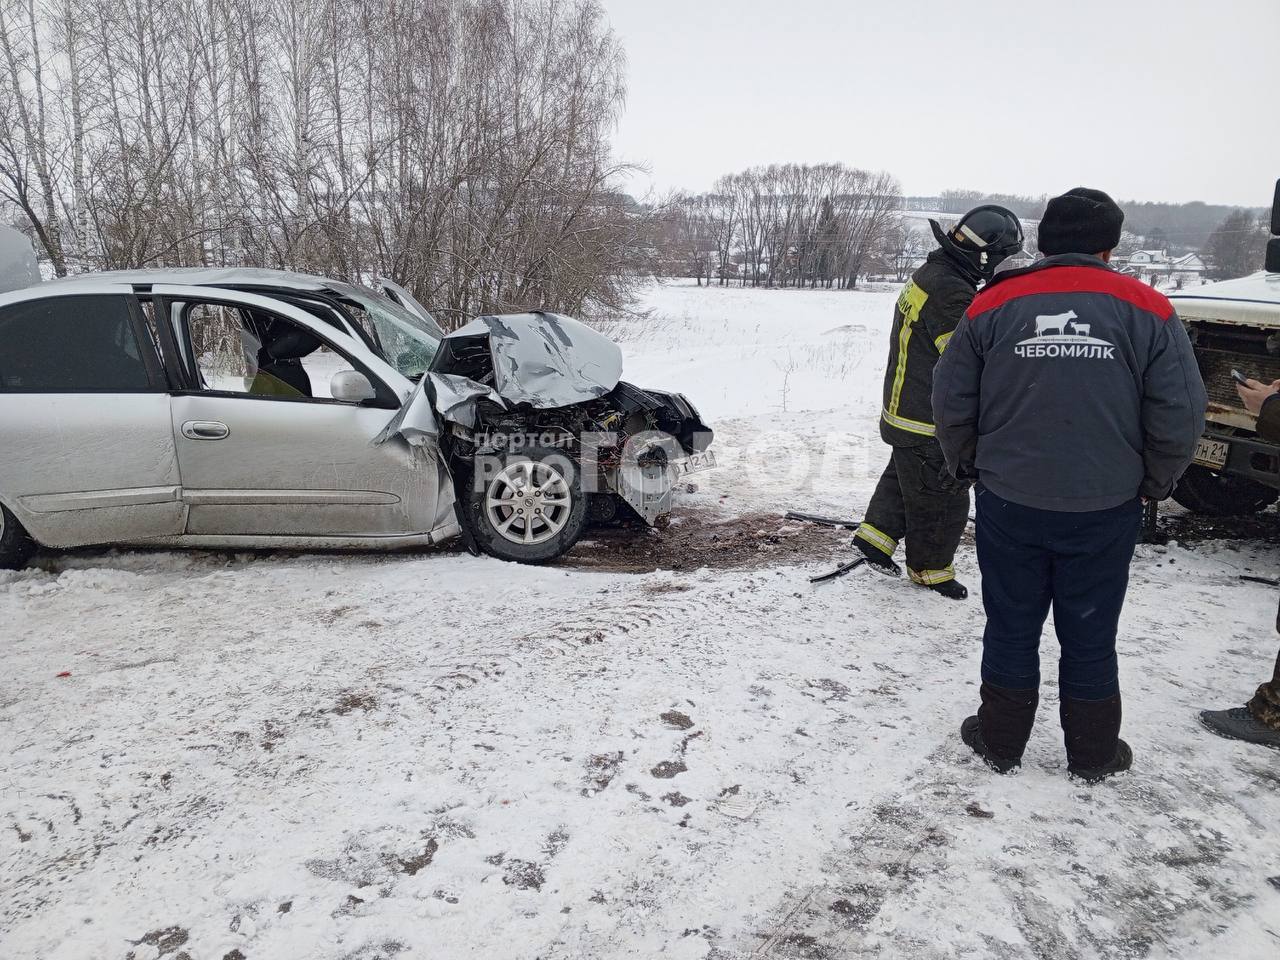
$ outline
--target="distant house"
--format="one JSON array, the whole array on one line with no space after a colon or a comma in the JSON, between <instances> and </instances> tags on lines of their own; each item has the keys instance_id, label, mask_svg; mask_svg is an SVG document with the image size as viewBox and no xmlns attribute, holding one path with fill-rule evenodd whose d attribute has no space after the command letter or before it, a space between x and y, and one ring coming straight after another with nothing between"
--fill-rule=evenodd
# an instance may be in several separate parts
<instances>
[{"instance_id":1,"label":"distant house","mask_svg":"<svg viewBox=\"0 0 1280 960\"><path fill-rule=\"evenodd\" d=\"M1121 272L1152 283L1161 282L1179 286L1200 281L1203 277L1206 267L1201 257L1195 252L1174 256L1163 250L1139 250L1126 257L1115 257L1112 262L1114 267Z\"/></svg>"}]
</instances>

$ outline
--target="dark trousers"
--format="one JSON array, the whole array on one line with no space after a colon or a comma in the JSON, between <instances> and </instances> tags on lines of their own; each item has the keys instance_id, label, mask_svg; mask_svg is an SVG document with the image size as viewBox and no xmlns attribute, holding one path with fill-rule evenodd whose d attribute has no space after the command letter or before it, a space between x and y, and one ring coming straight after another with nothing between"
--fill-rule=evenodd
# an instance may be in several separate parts
<instances>
[{"instance_id":1,"label":"dark trousers","mask_svg":"<svg viewBox=\"0 0 1280 960\"><path fill-rule=\"evenodd\" d=\"M1253 698L1248 702L1247 707L1251 715L1261 722L1274 729L1280 730L1280 656L1278 656L1276 665L1271 680L1259 686Z\"/></svg>"},{"instance_id":2,"label":"dark trousers","mask_svg":"<svg viewBox=\"0 0 1280 960\"><path fill-rule=\"evenodd\" d=\"M1012 690L1032 690L1040 685L1039 644L1044 621L1052 606L1061 653L1059 679L1060 697L1089 701L1104 700L1119 693L1116 639L1118 623L1127 588L1129 568L1141 522L1142 507L1138 498L1109 510L1079 513L1040 510L1008 502L980 486L977 494L976 541L987 623L984 635L982 678L986 683Z\"/></svg>"},{"instance_id":3,"label":"dark trousers","mask_svg":"<svg viewBox=\"0 0 1280 960\"><path fill-rule=\"evenodd\" d=\"M968 484L957 481L947 472L941 450L935 440L918 446L892 448L892 455L868 506L857 536L892 556L899 541L905 540L906 564L913 579L926 583L939 583L953 578L952 562L968 519L969 501Z\"/></svg>"}]
</instances>

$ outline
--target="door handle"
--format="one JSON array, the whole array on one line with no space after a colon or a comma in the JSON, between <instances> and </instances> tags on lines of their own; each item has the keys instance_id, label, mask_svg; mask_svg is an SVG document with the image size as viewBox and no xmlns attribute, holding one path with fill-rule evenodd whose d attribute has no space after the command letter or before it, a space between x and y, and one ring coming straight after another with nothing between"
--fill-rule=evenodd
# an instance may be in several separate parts
<instances>
[{"instance_id":1,"label":"door handle","mask_svg":"<svg viewBox=\"0 0 1280 960\"><path fill-rule=\"evenodd\" d=\"M229 427L224 423L216 421L187 421L182 424L181 432L184 437L193 440L218 440L226 438L230 433Z\"/></svg>"}]
</instances>

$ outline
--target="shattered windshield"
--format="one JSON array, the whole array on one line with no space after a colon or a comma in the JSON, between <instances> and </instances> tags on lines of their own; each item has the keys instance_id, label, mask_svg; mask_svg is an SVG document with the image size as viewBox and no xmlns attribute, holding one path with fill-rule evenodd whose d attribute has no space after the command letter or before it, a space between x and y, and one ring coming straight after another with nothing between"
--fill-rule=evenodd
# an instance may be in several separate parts
<instances>
[{"instance_id":1,"label":"shattered windshield","mask_svg":"<svg viewBox=\"0 0 1280 960\"><path fill-rule=\"evenodd\" d=\"M344 284L341 291L344 296L344 304L360 324L383 356L398 372L413 381L419 380L429 368L440 344L439 336L414 314L384 297L362 287Z\"/></svg>"}]
</instances>

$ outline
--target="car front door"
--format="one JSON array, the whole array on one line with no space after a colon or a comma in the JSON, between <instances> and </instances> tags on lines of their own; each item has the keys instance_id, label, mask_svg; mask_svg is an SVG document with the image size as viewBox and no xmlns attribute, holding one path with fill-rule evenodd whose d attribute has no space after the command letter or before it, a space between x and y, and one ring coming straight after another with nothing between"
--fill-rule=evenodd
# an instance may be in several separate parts
<instances>
[{"instance_id":1,"label":"car front door","mask_svg":"<svg viewBox=\"0 0 1280 960\"><path fill-rule=\"evenodd\" d=\"M56 547L153 539L182 533L185 520L171 423L169 387L152 330L130 288L112 284L77 283L64 293L37 288L0 297L0 431L5 455L0 458L0 497L39 543Z\"/></svg>"},{"instance_id":2,"label":"car front door","mask_svg":"<svg viewBox=\"0 0 1280 960\"><path fill-rule=\"evenodd\" d=\"M361 343L294 306L258 294L156 284L151 290L158 314L172 325L182 352L187 384L172 400L172 422L188 515L186 533L191 536L234 537L379 537L425 534L432 529L440 495L437 471L398 440L373 443L401 403L408 381L396 388L396 374ZM378 390L379 398L363 403L333 400L328 386L335 373L354 370L364 374Z\"/></svg>"}]
</instances>

